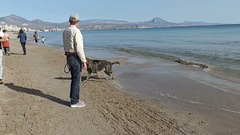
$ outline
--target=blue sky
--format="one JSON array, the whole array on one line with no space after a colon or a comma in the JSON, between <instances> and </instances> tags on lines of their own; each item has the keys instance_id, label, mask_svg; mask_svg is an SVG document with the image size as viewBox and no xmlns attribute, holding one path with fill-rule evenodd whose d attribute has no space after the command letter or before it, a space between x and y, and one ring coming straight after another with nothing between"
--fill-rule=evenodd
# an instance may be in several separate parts
<instances>
[{"instance_id":1,"label":"blue sky","mask_svg":"<svg viewBox=\"0 0 240 135\"><path fill-rule=\"evenodd\" d=\"M70 14L74 13L78 13L81 20L94 19L103 19L124 20L132 22L143 21L150 20L155 17L159 17L165 20L172 22L195 21L200 21L218 23L240 23L240 6L240 0L36 0L7 0L6 2L2 2L1 7L0 17L6 16L12 14L18 15L30 20L36 19L40 19L44 21L55 22L63 22L67 21Z\"/></svg>"}]
</instances>

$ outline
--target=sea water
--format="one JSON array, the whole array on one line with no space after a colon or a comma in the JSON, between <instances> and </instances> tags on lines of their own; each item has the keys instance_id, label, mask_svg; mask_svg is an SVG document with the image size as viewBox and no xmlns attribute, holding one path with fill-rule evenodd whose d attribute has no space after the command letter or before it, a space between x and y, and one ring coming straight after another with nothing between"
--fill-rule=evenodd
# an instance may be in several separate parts
<instances>
[{"instance_id":1,"label":"sea water","mask_svg":"<svg viewBox=\"0 0 240 135\"><path fill-rule=\"evenodd\" d=\"M141 29L113 30L102 30L82 31L84 39L85 48L88 49L111 50L112 51L129 53L133 55L139 55L147 57L151 57L165 59L172 61L176 59L182 59L186 61L192 61L205 64L212 68L207 71L214 75L231 78L235 78L240 79L240 25L222 25L220 26L183 27L169 28ZM53 45L62 46L62 32L43 32L38 34L45 37L45 43L49 45Z\"/></svg>"}]
</instances>

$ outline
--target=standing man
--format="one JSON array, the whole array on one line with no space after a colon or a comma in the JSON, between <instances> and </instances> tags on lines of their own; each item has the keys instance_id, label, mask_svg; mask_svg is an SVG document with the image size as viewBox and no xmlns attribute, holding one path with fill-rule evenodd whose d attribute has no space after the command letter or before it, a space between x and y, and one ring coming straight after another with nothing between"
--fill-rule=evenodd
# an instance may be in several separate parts
<instances>
[{"instance_id":1,"label":"standing man","mask_svg":"<svg viewBox=\"0 0 240 135\"><path fill-rule=\"evenodd\" d=\"M67 63L69 66L69 67L71 74L71 78L70 97L71 98L70 105L72 107L84 107L85 105L84 101L80 101L79 98L80 89L81 73L82 69L87 69L85 53L84 52L83 37L79 29L78 30L78 26L80 22L79 17L77 14L74 14L69 17L70 26L66 29L64 30L63 35L63 39L64 49L66 57Z\"/></svg>"}]
</instances>

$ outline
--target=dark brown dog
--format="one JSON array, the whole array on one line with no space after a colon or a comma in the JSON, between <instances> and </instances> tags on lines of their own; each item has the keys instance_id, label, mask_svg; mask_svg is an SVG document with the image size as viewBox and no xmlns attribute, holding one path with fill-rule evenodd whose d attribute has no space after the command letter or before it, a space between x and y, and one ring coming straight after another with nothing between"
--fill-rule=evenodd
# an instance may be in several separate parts
<instances>
[{"instance_id":1,"label":"dark brown dog","mask_svg":"<svg viewBox=\"0 0 240 135\"><path fill-rule=\"evenodd\" d=\"M117 64L121 65L120 64L118 61L112 62L105 60L95 60L87 58L87 73L88 71L87 79L83 82L87 82L88 81L91 74L92 73L96 73L99 79L99 81L101 81L100 72L101 71L103 70L105 73L106 74L108 75L110 79L114 79L114 72L112 70L112 65Z\"/></svg>"}]
</instances>

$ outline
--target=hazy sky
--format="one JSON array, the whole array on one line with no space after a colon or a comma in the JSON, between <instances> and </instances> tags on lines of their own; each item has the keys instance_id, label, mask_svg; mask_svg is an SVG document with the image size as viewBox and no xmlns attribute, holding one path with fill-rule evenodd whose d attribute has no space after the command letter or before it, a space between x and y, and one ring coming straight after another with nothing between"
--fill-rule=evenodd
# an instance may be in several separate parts
<instances>
[{"instance_id":1,"label":"hazy sky","mask_svg":"<svg viewBox=\"0 0 240 135\"><path fill-rule=\"evenodd\" d=\"M1 3L1 8L0 17L6 16L12 14L18 15L30 20L36 19L40 19L44 21L55 22L63 22L67 21L70 14L73 13L78 13L81 20L94 19L105 19L124 20L133 22L150 20L155 17L159 17L165 20L172 22L195 21L201 21L217 23L240 23L240 0L8 0Z\"/></svg>"}]
</instances>

